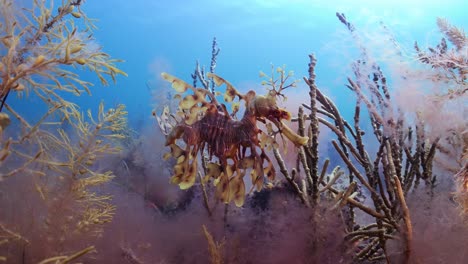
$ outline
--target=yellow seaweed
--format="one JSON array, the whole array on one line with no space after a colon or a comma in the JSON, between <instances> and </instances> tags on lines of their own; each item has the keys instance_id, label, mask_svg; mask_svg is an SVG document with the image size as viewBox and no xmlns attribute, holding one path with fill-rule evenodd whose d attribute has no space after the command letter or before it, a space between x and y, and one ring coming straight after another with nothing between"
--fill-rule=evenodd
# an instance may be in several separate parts
<instances>
[{"instance_id":1,"label":"yellow seaweed","mask_svg":"<svg viewBox=\"0 0 468 264\"><path fill-rule=\"evenodd\" d=\"M105 109L103 103L99 105L97 113L86 112L73 103L71 95L79 95L84 91L91 94L89 87L93 84L82 79L78 74L79 70L86 69L96 75L103 85L107 85L109 78L115 81L116 75L127 75L114 65L121 61L112 58L97 47L92 37L88 37L93 27L92 21L82 12L80 6L84 1L61 0L58 8L52 8L48 1L33 1L29 8L21 8L19 1L0 0L0 48L6 51L2 56L0 67L4 81L0 83L0 96L3 114L13 117L17 131L11 132L12 138L5 140L0 136L0 160L3 169L0 175L0 181L21 174L34 180L34 190L39 193L40 201L45 207L58 209L44 212L44 219L37 219L38 225L51 227L51 233L56 231L64 245L77 234L88 234L92 236L98 236L103 232L102 225L111 221L116 209L111 202L111 196L95 191L97 187L109 182L114 177L111 171L100 172L94 164L105 155L120 153L120 142L125 136L123 131L127 129L125 105L118 105L112 109ZM15 105L9 103L8 93L22 92L21 100L31 100L32 106L38 109L45 109L40 119L33 119L22 113L22 109L15 109ZM68 257L56 258L55 262L61 260L70 261L91 250L86 250ZM80 30L73 21L78 16L86 23ZM66 199L67 210L62 211L62 199ZM63 125L69 125L68 130L59 129ZM2 131L7 128L2 119ZM71 219L64 223L60 223L64 219ZM51 236L52 241L59 238Z\"/></svg>"}]
</instances>

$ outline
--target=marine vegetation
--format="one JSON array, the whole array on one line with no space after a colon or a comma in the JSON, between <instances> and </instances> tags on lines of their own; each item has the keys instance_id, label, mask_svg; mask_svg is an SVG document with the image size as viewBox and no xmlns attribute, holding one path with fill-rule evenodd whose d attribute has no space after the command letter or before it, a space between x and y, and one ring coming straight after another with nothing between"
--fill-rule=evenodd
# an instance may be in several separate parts
<instances>
[{"instance_id":1,"label":"marine vegetation","mask_svg":"<svg viewBox=\"0 0 468 264\"><path fill-rule=\"evenodd\" d=\"M123 131L126 127L126 113L124 104L106 110L103 102L99 105L97 115L93 115L90 109L85 116L73 101L73 95L78 96L84 92L91 94L90 88L93 84L80 77L77 72L87 69L97 76L103 86L108 84L107 76L114 80L117 75L126 75L114 64L121 61L112 58L101 50L92 37L93 23L80 8L84 1L76 0L60 1L60 5L54 6L54 1L35 0L27 9L10 0L0 0L0 109L1 113L0 192L6 194L1 197L2 216L0 220L0 260L11 263L25 261L28 255L33 261L43 263L66 263L94 250L94 245L83 245L84 251L74 247L70 242L80 236L98 237L104 224L111 221L116 207L110 202L112 197L95 188L110 181L114 177L111 171L102 172L95 165L102 157L120 152L119 140L124 138ZM26 103L35 108L34 114L26 112L21 106ZM29 189L26 195L21 195L22 188ZM72 251L79 253L69 255L63 253ZM14 192L10 190L19 186ZM33 219L28 225L28 219Z\"/></svg>"},{"instance_id":2,"label":"marine vegetation","mask_svg":"<svg viewBox=\"0 0 468 264\"><path fill-rule=\"evenodd\" d=\"M249 169L253 187L259 192L262 188L264 175L272 183L275 178L275 169L264 148L269 145L275 144L274 139L269 135L273 132L270 125L267 133L258 127L257 122L271 121L279 130L274 134L284 135L297 146L305 145L309 138L298 135L281 121L290 119L290 113L278 107L275 99L281 96L284 89L295 85L295 83L286 83L293 74L285 74L285 70L280 67L277 71L281 74L278 80L271 79L272 88L265 96L257 95L255 91L251 90L244 94L239 93L231 83L212 73L208 73L207 77L213 79L216 86L226 85L226 90L223 97L226 102L233 102L236 98L244 102L245 111L240 121L234 118L240 107L239 102L232 104L232 113L228 112L226 105L219 103L213 93L203 88L195 88L180 79L165 73L161 74L162 78L171 83L173 88L179 93L175 97L180 99L178 112L174 115L170 115L166 107L162 117L157 117L161 129L166 130L166 145L172 149L170 155L177 160L171 182L179 185L180 189L188 189L194 184L197 175L198 153L201 153L206 176L202 180L206 182L213 177L219 198L226 203L234 201L237 206L243 206L246 192L243 178ZM176 144L176 140L182 138L185 145L185 150ZM192 93L183 97L179 95L188 91ZM207 152L207 159L203 158L205 147ZM217 158L218 162L213 162L213 157ZM175 124L170 125L171 117Z\"/></svg>"},{"instance_id":3,"label":"marine vegetation","mask_svg":"<svg viewBox=\"0 0 468 264\"><path fill-rule=\"evenodd\" d=\"M426 200L432 200L439 180L433 172L436 152L455 157L452 173L459 171L455 179L458 184L456 198L462 207L462 212L466 212L466 124L458 124L455 128L444 124L443 131L436 131L421 109L411 113L396 100L382 69L370 54L353 25L343 14L337 13L338 20L346 26L359 48L360 56L352 65L354 77L348 78L346 86L356 97L352 123L345 120L334 102L315 84L316 55L310 54L309 75L303 79L309 88L310 104L304 102L298 109L297 117L292 117L291 121L298 123L298 133L294 133L281 120L290 118L291 114L286 110L277 108L275 99L283 89L274 89L279 82L280 87L289 87L284 83L285 69L279 67L280 78L268 77L266 83L273 87L265 97L257 96L253 90L242 95L228 82L212 72L201 75L198 63L193 76L195 86L197 77L201 79L204 88L196 88L169 74L162 73L163 79L170 82L177 93L175 97L180 100L178 113L172 115L167 107L158 119L159 126L166 136L166 144L172 151L165 156L175 158L174 171L171 181L183 189L193 187L197 174L197 161L201 161L205 176L200 184L204 194L205 207L211 212L207 205L206 180L213 177L217 195L225 204L233 200L238 207L244 205L245 185L242 180L246 168L251 168L252 184L261 192L279 192L281 185L262 190L259 180L265 175L273 175L277 166L289 185L288 190L296 195L303 205L317 215L311 218L311 228L317 228L322 209L339 214L343 224L343 240L354 262L423 263L425 258L419 250L414 248L412 219L408 202L415 198L421 184L426 191ZM444 38L436 48L429 48L428 54L415 45L416 57L419 61L439 70L434 76L418 74L431 81L439 80L452 88L431 98L450 106L454 98L464 98L466 90L466 38L462 31L449 25L445 20L439 19L437 25L455 47L450 52ZM331 145L339 156L345 168L338 166L329 171L330 160L318 156L319 132L329 129L335 136L331 141ZM284 135L294 143L298 162L290 170L274 137L278 134ZM218 103L214 87L226 84L224 100L230 102L237 98L245 103L245 113L240 121L233 119L240 107L233 104L231 114L225 105ZM216 242L204 225L203 231L207 239L212 263L222 263L223 251L227 250L225 238L221 244ZM323 237L319 234L309 236L310 250L319 249ZM279 130L274 132L269 122L265 132L252 123L266 121L272 122ZM371 127L371 134L360 126L368 122ZM273 152L276 162L267 157L269 150ZM175 144L178 139L182 139L185 149ZM268 163L262 172L257 165ZM206 79L212 79L215 85L211 87ZM246 146L250 151L250 156L244 154ZM403 79L413 78L410 72ZM211 162L214 155L219 161ZM179 95L189 91L189 95ZM268 177L270 184L274 178ZM344 259L336 256L335 260Z\"/></svg>"},{"instance_id":4,"label":"marine vegetation","mask_svg":"<svg viewBox=\"0 0 468 264\"><path fill-rule=\"evenodd\" d=\"M425 65L428 65L431 69L430 73L427 78L445 88L439 89L435 95L430 99L434 106L445 112L453 111L452 106L458 103L462 104L463 108L461 115L465 116L465 120L459 120L455 119L455 123L445 128L444 135L439 137L442 144L437 145L440 155L435 161L448 172L456 175L455 179L457 184L456 188L455 197L464 215L468 216L468 176L467 171L468 155L468 121L466 120L467 110L466 105L468 90L468 38L463 30L452 25L446 19L438 18L437 25L440 31L444 36L435 47L429 47L426 51L420 48L416 41L414 47L417 53L418 60ZM453 118L449 116L448 119Z\"/></svg>"},{"instance_id":5,"label":"marine vegetation","mask_svg":"<svg viewBox=\"0 0 468 264\"><path fill-rule=\"evenodd\" d=\"M411 52L404 51L383 23L384 39L393 46L395 57L390 62L402 70L390 80L388 65L374 57L360 31L343 13L336 14L350 40L357 44L358 56L351 62L351 74L345 81L342 92L351 95L351 113L327 92L316 73L318 55L310 54L303 79L295 81L293 71L271 65L271 74L260 73L260 82L267 90L265 94L250 87L245 93L215 72L220 51L215 38L211 47L211 61L207 71L197 60L191 83L163 71L158 88L170 87L174 107L158 105L153 114L157 120L141 138L129 138L125 106L120 104L106 108L103 101L93 109L81 109L74 96L91 94L93 84L80 74L86 69L105 86L125 73L116 66L120 62L103 52L92 36L93 22L82 9L83 0L46 1L35 0L27 9L10 0L0 0L0 263L193 263L465 263L467 251L462 246L468 238L468 138L466 116L468 41L464 32L441 18L436 22L444 38L434 47L411 46ZM429 83L437 88L418 95L418 102L404 103L397 93L401 85L407 91L420 81L424 88ZM285 95L297 86L304 88L309 97L305 101L285 106ZM454 110L457 118L431 119L435 112L419 106L435 108L442 114ZM465 113L456 107L461 102Z\"/></svg>"}]
</instances>

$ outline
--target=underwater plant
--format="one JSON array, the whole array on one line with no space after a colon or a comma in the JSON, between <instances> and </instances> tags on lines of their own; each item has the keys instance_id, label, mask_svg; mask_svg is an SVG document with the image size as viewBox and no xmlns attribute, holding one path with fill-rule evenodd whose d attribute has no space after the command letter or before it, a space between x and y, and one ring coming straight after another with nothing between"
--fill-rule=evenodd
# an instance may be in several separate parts
<instances>
[{"instance_id":1,"label":"underwater plant","mask_svg":"<svg viewBox=\"0 0 468 264\"><path fill-rule=\"evenodd\" d=\"M216 128L226 128L223 122L213 122L235 119L235 113L240 109L239 105L231 105L232 113L218 103L210 108L211 103L216 101L217 91L211 90L210 81L226 85L225 101L229 102L236 98L245 102L246 112L255 108L245 95L232 88L232 84L212 73L199 77L199 65L193 75L194 85L190 86L179 78L163 73L162 78L171 83L178 93L175 97L180 100L178 114L171 114L168 107L157 118L171 151L165 158L173 158L175 175L170 179L182 188L193 186L199 173L197 163L202 163L206 179L213 176L215 184L223 181L224 174L234 188L216 186L219 197L225 202L235 201L238 206L242 205L243 212L253 210L270 210L272 203L278 203L273 197L284 194L296 196L295 202L312 215L308 220L312 230L328 223L319 223L319 215L325 211L339 216L341 222L342 238L339 232L335 233L349 251L343 255L352 255L351 263L422 263L432 257L422 255L419 249L422 235L418 232L427 225L419 214L424 210L424 215L433 213L430 207L440 194L440 185L446 181L440 173L437 160L442 155L452 156L455 166L449 169L455 174L456 193L448 195L460 202L462 213L466 213L467 189L467 147L466 118L453 127L443 123L438 127L430 123L421 111L410 111L398 99L398 82L388 80L385 73L388 65L379 65L380 61L372 56L359 31L343 14L337 13L338 20L345 25L359 49L359 58L352 62L352 77L347 78L346 86L355 98L352 120L346 120L339 107L316 84L315 68L317 62L314 54L310 55L309 76L303 79L309 89L310 103L304 103L299 107L297 116L291 119L298 124L298 130L294 137L302 141L295 146L296 164L292 169L284 160L274 136L284 132L279 125L277 131L273 131L272 124L278 123L278 118L269 119L259 136L260 149L268 156L271 150L276 160L264 160L284 176L288 185L275 183L274 188L264 188L239 203L221 191L228 190L234 194L240 190L244 197L244 184L235 178L244 173L240 167L240 174L230 167L250 157L236 154L243 146L233 149L232 155L223 157L233 161L223 163L218 161L206 163L208 159L219 158L223 152L210 151L224 148L237 136ZM466 101L466 37L462 31L439 19L438 26L450 42L448 46L444 39L437 47L422 51L416 43L411 59L413 71L398 71L403 79L410 79L414 73L432 84L441 83L442 92L424 94L424 104L433 108L432 101L438 101L450 107L439 109L447 112L456 100ZM239 230L239 226L224 226L222 243L215 244L216 239L203 227L213 264L234 258L222 250L235 250L230 243L235 239L228 229ZM333 132L330 144L337 154L340 160L329 159L318 155L319 133L325 130ZM307 236L307 249L319 251L323 246L323 235ZM263 84L272 86L271 90L276 91L275 84L282 83L271 76ZM284 198L285 210L292 210L291 200ZM205 80L202 89L196 88L197 78ZM200 180L204 198L206 204L205 180ZM241 209L232 213L242 218ZM249 233L259 231L254 227L250 227ZM210 109L215 117L210 121ZM396 48L401 48L392 37ZM416 216L415 225L412 218L414 212ZM329 171L330 163L336 166ZM214 136L209 136L209 131L214 131ZM409 86L403 88L410 90L415 87Z\"/></svg>"},{"instance_id":2,"label":"underwater plant","mask_svg":"<svg viewBox=\"0 0 468 264\"><path fill-rule=\"evenodd\" d=\"M276 80L270 79L274 85L265 96L256 95L255 91L251 90L244 94L239 93L229 82L214 74L208 72L207 77L213 79L216 86L226 85L226 91L224 97L225 102L233 102L236 98L245 102L245 110L242 118L238 120L234 118L240 107L239 102L232 105L232 113L229 113L226 106L218 102L214 94L203 88L195 88L180 79L165 73L161 74L162 78L171 83L173 88L178 92L176 98L180 99L178 112L174 115L170 115L167 107L161 117L157 117L160 128L166 134L166 146L170 146L171 152L165 158L173 157L177 160L171 182L179 185L180 189L189 189L195 182L198 170L198 153L203 155L206 147L208 159L202 159L205 170L204 182L213 177L218 196L223 202L228 203L234 201L237 206L243 206L246 193L245 186L243 179L249 169L252 182L252 191L254 187L260 192L264 184L264 175L272 182L275 177L275 170L273 164L264 149L268 145L273 144L274 140L269 134L262 131L257 125L258 121L265 123L267 119L274 124L278 129L277 133L285 136L298 147L307 143L308 138L297 135L281 120L290 118L290 113L278 107L276 101L276 97L283 96L282 91L289 87L294 86L294 82L288 85L287 80L293 75L285 74L284 67L277 70L280 74L280 79ZM179 147L175 142L182 138L186 148ZM188 91L192 93L183 97L179 95ZM213 156L219 160L213 162ZM175 122L170 126L171 119Z\"/></svg>"},{"instance_id":3,"label":"underwater plant","mask_svg":"<svg viewBox=\"0 0 468 264\"><path fill-rule=\"evenodd\" d=\"M0 220L0 234L16 233L17 239L4 240L0 245L0 256L8 261L15 256L21 256L21 251L35 252L37 247L43 246L44 236L49 240L48 247L29 257L36 261L68 251L73 241L82 236L98 237L102 232L102 226L111 220L116 207L111 204L111 196L103 194L98 188L113 178L112 171L102 172L95 165L102 157L120 152L119 140L123 139L127 128L125 105L120 105L106 110L102 102L95 116L89 109L85 116L71 98L84 92L91 94L90 88L93 84L81 78L77 71L89 70L97 76L103 85L108 85L107 76L115 81L116 75L127 75L115 66L118 61L105 54L92 38L93 20L88 18L81 8L84 1L78 0L61 1L58 6L54 6L54 1L33 0L30 8L17 6L14 1L0 0L0 77L1 155L0 190L6 190L12 186L34 190L25 198L25 205L36 202L38 210L24 211L15 207L15 200L19 199L15 193L2 197L2 216ZM30 117L18 105L23 101L35 102L34 107L43 117ZM76 255L47 259L40 263L46 263L66 260L70 261L95 249L88 247ZM17 212L22 212L35 220L33 225L17 220ZM11 94L17 94L19 99L11 100ZM9 248L7 257L3 248Z\"/></svg>"},{"instance_id":4,"label":"underwater plant","mask_svg":"<svg viewBox=\"0 0 468 264\"><path fill-rule=\"evenodd\" d=\"M463 135L463 151L461 159L462 166L455 176L455 178L457 185L457 190L455 194L457 202L461 205L461 210L463 215L466 216L468 213L468 134L466 131Z\"/></svg>"},{"instance_id":5,"label":"underwater plant","mask_svg":"<svg viewBox=\"0 0 468 264\"><path fill-rule=\"evenodd\" d=\"M445 111L461 111L455 107L457 103L462 105L461 114L466 116L467 109L465 104L468 99L468 38L463 30L450 24L446 19L438 18L437 23L439 30L443 35L439 43L434 47L428 47L426 51L421 49L416 41L414 47L417 53L418 60L423 64L428 66L432 69L426 76L426 78L437 84L438 90L429 98L437 107ZM466 174L466 166L467 160L466 151L468 132L467 128L468 122L465 118L457 122L442 125L444 130L440 134L440 143L436 146L440 154L435 160L436 163L450 173L455 174L456 189L455 196L455 200L459 203L462 214L466 216L468 211L468 177Z\"/></svg>"},{"instance_id":6,"label":"underwater plant","mask_svg":"<svg viewBox=\"0 0 468 264\"><path fill-rule=\"evenodd\" d=\"M435 81L448 81L450 84L446 86L450 88L443 93L437 94L436 96L443 100L451 100L457 97L465 95L468 91L468 85L467 80L468 76L468 58L466 52L468 48L468 39L463 30L460 29L450 24L446 19L438 18L437 23L439 30L444 36L436 47L427 47L428 51L425 51L420 48L417 42L415 42L414 47L417 53L417 57L421 63L429 65L434 71L430 77ZM451 45L451 46L448 45L446 37Z\"/></svg>"},{"instance_id":7,"label":"underwater plant","mask_svg":"<svg viewBox=\"0 0 468 264\"><path fill-rule=\"evenodd\" d=\"M347 87L357 96L354 117L354 126L343 119L338 108L315 84L315 74L316 58L310 54L309 77L303 79L309 88L310 102L299 107L298 116L292 120L298 122L298 135L281 123L281 119L290 119L290 113L276 107L276 98L287 85L285 81L293 74L286 74L284 68L278 68L280 79L260 73L266 80L262 84L272 87L266 96L259 97L252 91L242 95L228 82L212 73L206 74L217 86L226 84L224 100L229 103L236 98L245 101L245 115L240 121L232 119L239 109L239 105L232 105L232 113L227 112L227 107L218 103L214 94L203 88L196 88L175 77L165 73L161 75L179 93L174 97L180 100L178 113L172 115L167 107L157 119L161 130L166 136L166 144L172 149L165 158L174 157L176 161L171 182L179 185L181 189L190 188L195 182L198 172L197 162L201 160L206 177L201 181L202 189L207 179L214 178L218 195L226 204L233 200L238 207L244 205L245 185L242 179L246 169L251 169L253 189L258 183L259 175L263 178L261 165L266 161L268 165L262 170L269 177L277 165L303 205L315 212L325 204L332 204L330 210L341 214L346 227L343 239L355 248L354 261L371 261L388 260L392 257L388 252L388 242L401 236L405 240L403 254L408 261L411 252L412 236L412 225L405 196L422 181L430 188L434 186L435 178L432 174L432 164L437 142L429 142L425 139L423 126L420 122L415 128L406 127L400 111L395 109L385 77L377 64L371 64L370 78L361 73L368 72L365 46L361 60L352 65L357 81L349 80ZM319 124L329 128L338 138L331 142L347 168L347 173L338 166L327 175L330 160L326 159L319 172L318 140ZM290 171L279 152L279 146L274 138L276 134L284 135L295 144L297 151L297 166ZM365 105L378 146L376 153L371 153L364 144L364 131L361 127L361 105ZM273 131L271 124L266 124L266 132L247 129L242 123L245 117L252 118L247 124L267 119L278 127L279 131ZM354 27L339 13L338 17L353 33ZM362 213L376 222L356 223L357 219L362 219ZM258 146L261 152L259 160L255 155L245 156L246 148L249 154L255 153ZM267 157L268 150L272 150L276 160L276 165ZM212 239L208 238L211 252L217 251ZM310 238L313 245L319 245L320 237ZM364 197L368 192L373 206L369 206ZM185 149L176 144L180 138L185 145ZM242 137L244 131L253 131L252 135ZM214 156L220 161L205 163ZM258 143L252 144L253 140L259 134ZM347 178L347 183L338 183L340 179ZM205 146L207 150L207 158L203 157ZM304 108L311 111L307 116L304 112ZM263 180L257 190L261 190ZM180 96L188 91L188 95Z\"/></svg>"},{"instance_id":8,"label":"underwater plant","mask_svg":"<svg viewBox=\"0 0 468 264\"><path fill-rule=\"evenodd\" d=\"M223 258L223 249L225 241L217 242L215 241L213 237L207 229L203 224L203 232L208 242L208 249L210 253L210 258L211 256L210 262L213 264L220 264L224 263Z\"/></svg>"},{"instance_id":9,"label":"underwater plant","mask_svg":"<svg viewBox=\"0 0 468 264\"><path fill-rule=\"evenodd\" d=\"M305 204L329 199L326 194L330 195L334 202L333 208L339 209L346 226L345 240L353 244L355 248L354 260L359 262L372 261L400 262L410 263L419 261L413 248L413 226L407 200L415 198L414 193L423 185L427 193L426 201L433 198L439 179L433 172L437 151L443 149L442 138L445 132L461 130L455 133L458 138L466 130L464 121L456 127L444 126L441 134L434 133L420 112L414 113L414 119L406 119L412 114L404 111L393 96L392 90L381 68L370 54L355 27L343 14L337 13L337 17L347 28L358 45L360 56L352 65L354 78L348 78L347 86L356 96L353 124L345 120L340 113L338 107L316 86L314 70L316 62L315 55L310 55L309 78L303 78L310 89L311 105L302 105L310 111L311 115L304 115L303 110L299 108L298 122L301 136L306 120L311 120L308 129L310 138L319 132L317 124L321 124L333 131L337 138L331 142L347 168L347 174L336 167L330 176L326 176L326 169L329 163L325 160L321 174L311 173L310 165L316 167L316 145L311 142L305 146L305 158L299 159L303 164L306 180L302 180L302 188L291 179L296 178L300 167L291 170L292 178L279 157L279 165L283 167L282 171L298 195ZM416 46L418 59L445 73L436 73L438 77L430 81L445 80L449 85L448 94L434 94L449 106L454 99L463 100L466 93L465 67L458 63L450 64L450 61L464 61L462 52L456 60L453 56L454 52L440 51L430 48L431 55L421 52ZM444 34L454 41L454 46L460 48L463 37L461 31L453 28L439 19L438 24ZM465 189L459 187L465 184L466 166L455 176L458 183L458 199L466 199ZM363 118L369 119L375 141L371 139L361 127ZM363 214L375 218L375 222L363 221ZM395 239L399 240L397 252L390 246ZM346 177L348 184L337 184L338 179ZM446 45L440 44L437 49L447 49ZM464 144L462 139L458 145L458 149ZM377 148L370 146L372 142L376 143ZM364 199L363 195L370 195L369 199ZM458 155L457 159L463 159L462 155ZM367 202L372 202L373 206L369 206ZM320 196L316 197L317 188ZM318 181L312 177L318 177Z\"/></svg>"},{"instance_id":10,"label":"underwater plant","mask_svg":"<svg viewBox=\"0 0 468 264\"><path fill-rule=\"evenodd\" d=\"M310 120L309 133L317 134L319 123L330 129L337 136L331 142L347 168L347 173L335 168L330 176L326 177L326 169L329 164L326 160L321 173L313 172L310 166L317 166L316 145L312 142L305 146L305 159L301 157L309 188L294 188L302 200L310 199L312 204L327 199L327 192L336 204L332 207L341 211L346 227L345 240L355 245L356 250L354 257L356 261L375 261L384 260L388 262L395 257L388 250L388 242L398 236L402 236L402 257L408 263L412 250L412 227L409 209L406 203L406 198L410 190L418 188L421 180L430 190L435 187L436 177L432 173L433 161L438 140L430 141L426 138L423 122L416 122L415 127L405 122L403 113L393 101L386 79L380 67L369 57L365 46L361 45L361 57L352 65L355 79L348 78L347 86L356 96L356 103L354 113L354 124L347 122L340 113L339 108L316 86L314 70L316 62L315 55L310 55L309 78L303 78L310 89L311 105L302 104L312 113L305 117L301 108L297 119L303 132L305 120ZM368 148L369 138L364 139L365 132L361 127L362 117L369 118L378 148L375 153ZM358 38L354 27L343 14L337 13L337 17L348 29L354 38ZM357 211L375 219L375 222L358 223ZM346 178L348 183L343 186L336 184L340 177ZM365 200L373 202L372 208L365 204ZM363 200L362 195L370 194L370 199ZM361 113L363 105L367 113Z\"/></svg>"},{"instance_id":11,"label":"underwater plant","mask_svg":"<svg viewBox=\"0 0 468 264\"><path fill-rule=\"evenodd\" d=\"M204 65L201 68L199 62L197 59L194 72L191 76L193 80L193 87L197 87L197 81L199 80L204 88L208 90L213 94L215 94L215 84L213 79L209 80L208 80ZM217 41L215 36L212 41L212 48L210 64L209 73L214 74L216 66L217 66L217 58L220 52Z\"/></svg>"},{"instance_id":12,"label":"underwater plant","mask_svg":"<svg viewBox=\"0 0 468 264\"><path fill-rule=\"evenodd\" d=\"M31 139L33 135L46 120L55 114L61 115L61 121L70 119L69 113L78 107L62 97L67 93L79 95L84 91L90 94L89 87L93 84L83 80L72 70L79 69L87 69L96 74L103 85L109 84L103 75L108 75L115 81L116 74L126 74L113 65L121 60L112 59L95 44L91 34L93 27L92 22L80 8L82 1L66 1L57 8L57 14L53 14L53 1L50 2L35 0L31 9L24 8L20 9L14 5L12 1L2 0L1 3L2 20L0 24L1 54L0 71L2 79L0 86L0 98L1 102L0 111L5 108L26 127L22 135L17 138L19 144ZM7 103L8 96L13 92L36 96L44 102L47 112L33 125L28 124L28 120L15 111L14 106ZM79 30L79 24L83 25L85 29ZM5 113L1 120L8 119ZM0 177L4 178L11 175L11 173ZM4 144L4 149L11 144Z\"/></svg>"}]
</instances>

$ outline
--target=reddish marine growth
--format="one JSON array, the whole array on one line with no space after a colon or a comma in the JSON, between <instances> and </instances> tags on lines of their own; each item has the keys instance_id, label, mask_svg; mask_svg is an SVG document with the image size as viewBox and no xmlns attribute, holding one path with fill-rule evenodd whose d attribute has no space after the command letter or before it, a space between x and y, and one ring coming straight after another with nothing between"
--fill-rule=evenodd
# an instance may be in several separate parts
<instances>
[{"instance_id":1,"label":"reddish marine growth","mask_svg":"<svg viewBox=\"0 0 468 264\"><path fill-rule=\"evenodd\" d=\"M175 157L176 161L171 182L179 185L180 189L187 189L194 185L198 169L198 155L208 154L208 161L205 166L205 176L203 180L207 181L212 178L219 198L226 203L234 201L237 206L242 206L245 199L245 185L243 179L249 169L253 187L260 191L263 186L265 176L268 181L273 181L275 177L275 169L264 148L270 144L275 144L274 138L261 130L257 125L257 121L264 123L268 120L275 124L279 131L277 133L284 135L297 146L307 144L308 138L299 136L295 133L281 121L285 119L290 120L290 113L276 105L276 96L280 96L284 88L281 84L279 89L272 88L265 97L257 95L252 89L244 95L239 93L229 82L214 74L208 74L208 77L213 79L217 86L226 85L226 91L223 98L227 102L232 102L237 97L245 102L245 111L242 119L238 120L234 117L239 109L239 103L231 103L232 113L230 114L224 104L220 104L212 93L205 89L195 88L183 81L166 73L160 74L166 81L171 82L173 87L178 93L175 97L180 99L178 112L174 115L170 114L167 106L161 116L157 117L160 127L166 135L166 146L171 147L171 152L166 154L165 158ZM182 147L177 144L180 138L185 143ZM184 97L180 95L188 91L191 93Z\"/></svg>"}]
</instances>

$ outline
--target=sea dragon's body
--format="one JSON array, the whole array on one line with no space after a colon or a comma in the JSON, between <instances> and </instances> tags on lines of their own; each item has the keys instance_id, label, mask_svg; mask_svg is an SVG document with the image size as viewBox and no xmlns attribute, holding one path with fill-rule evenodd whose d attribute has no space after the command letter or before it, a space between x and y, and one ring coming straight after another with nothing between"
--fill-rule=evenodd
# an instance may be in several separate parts
<instances>
[{"instance_id":1,"label":"sea dragon's body","mask_svg":"<svg viewBox=\"0 0 468 264\"><path fill-rule=\"evenodd\" d=\"M218 86L226 83L225 101L230 102L237 97L245 102L245 111L242 119L238 120L233 118L224 105L218 103L214 95L207 90L193 87L179 79L164 72L161 76L171 83L177 92L184 93L189 89L193 93L181 98L178 115L184 118L176 123L166 137L166 146L171 147L171 153L167 157L171 156L177 159L171 181L179 185L181 189L188 189L194 184L197 172L198 153L206 150L211 161L216 157L218 162L208 162L205 179L214 178L219 197L227 203L233 200L239 207L243 204L245 195L245 187L243 178L247 170L251 169L252 184L258 189L262 188L264 175L270 180L274 180L275 175L274 166L262 147L271 137L266 136L257 126L257 121L263 122L267 119L273 122L285 136L298 146L306 144L308 138L297 135L282 123L282 119L290 119L290 114L276 105L275 95L280 92L272 91L266 96L257 96L253 90L244 95L240 94L232 85L223 79L213 74L209 75ZM176 144L180 138L185 144L184 150ZM160 127L164 126L159 118ZM259 140L259 133L263 135Z\"/></svg>"}]
</instances>

